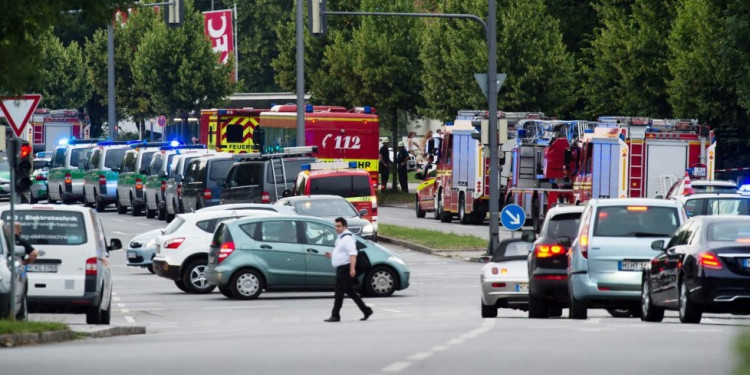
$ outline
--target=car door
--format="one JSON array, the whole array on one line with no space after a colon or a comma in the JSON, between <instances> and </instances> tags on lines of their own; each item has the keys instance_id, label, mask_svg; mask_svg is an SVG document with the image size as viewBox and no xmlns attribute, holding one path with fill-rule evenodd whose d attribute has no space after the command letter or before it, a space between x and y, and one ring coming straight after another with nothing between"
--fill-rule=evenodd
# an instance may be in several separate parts
<instances>
[{"instance_id":1,"label":"car door","mask_svg":"<svg viewBox=\"0 0 750 375\"><path fill-rule=\"evenodd\" d=\"M306 261L306 282L309 287L314 288L334 288L336 273L330 259L324 256L327 253L332 253L335 245L336 235L334 228L329 225L312 221L302 221L304 230Z\"/></svg>"},{"instance_id":2,"label":"car door","mask_svg":"<svg viewBox=\"0 0 750 375\"><path fill-rule=\"evenodd\" d=\"M226 187L222 194L222 203L226 204L235 203L260 203L262 196L262 188L263 166L263 162L245 162L236 164L229 173L226 183Z\"/></svg>"},{"instance_id":3,"label":"car door","mask_svg":"<svg viewBox=\"0 0 750 375\"><path fill-rule=\"evenodd\" d=\"M677 279L677 274L684 258L685 250L688 240L692 235L695 222L688 222L678 229L667 245L664 253L660 255L662 260L660 265L660 269L658 281L659 285L659 292L657 296L661 305L673 307L677 307L678 300Z\"/></svg>"},{"instance_id":4,"label":"car door","mask_svg":"<svg viewBox=\"0 0 750 375\"><path fill-rule=\"evenodd\" d=\"M298 222L293 220L271 220L260 223L260 230L254 232L255 236L254 253L261 266L267 271L269 289L288 288L292 287L296 288L305 287L306 254L298 232Z\"/></svg>"},{"instance_id":5,"label":"car door","mask_svg":"<svg viewBox=\"0 0 750 375\"><path fill-rule=\"evenodd\" d=\"M188 165L182 187L182 199L185 212L192 212L196 209L196 204L199 194L202 194L204 185L202 177L205 175L205 170L206 160L194 160Z\"/></svg>"}]
</instances>

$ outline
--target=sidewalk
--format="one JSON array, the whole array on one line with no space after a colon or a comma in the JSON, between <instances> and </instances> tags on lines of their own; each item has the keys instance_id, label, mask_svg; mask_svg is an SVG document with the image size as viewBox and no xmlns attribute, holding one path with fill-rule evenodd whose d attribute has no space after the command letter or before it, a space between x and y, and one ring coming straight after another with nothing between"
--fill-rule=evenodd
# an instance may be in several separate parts
<instances>
[{"instance_id":1,"label":"sidewalk","mask_svg":"<svg viewBox=\"0 0 750 375\"><path fill-rule=\"evenodd\" d=\"M415 251L427 254L445 257L447 258L460 259L469 262L480 262L482 256L486 255L486 250L452 250L448 249L444 250L438 250L429 248L421 245L398 239L395 239L379 235L377 240L387 243L396 245Z\"/></svg>"}]
</instances>

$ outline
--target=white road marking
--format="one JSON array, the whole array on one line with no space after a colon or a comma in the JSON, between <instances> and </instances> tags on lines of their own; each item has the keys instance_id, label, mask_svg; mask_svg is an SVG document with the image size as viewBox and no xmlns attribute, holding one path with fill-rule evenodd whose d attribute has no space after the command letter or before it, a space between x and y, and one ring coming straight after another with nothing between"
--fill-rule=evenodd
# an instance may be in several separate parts
<instances>
[{"instance_id":1,"label":"white road marking","mask_svg":"<svg viewBox=\"0 0 750 375\"><path fill-rule=\"evenodd\" d=\"M134 324L136 322L134 318L131 316L124 316L125 320L130 324Z\"/></svg>"},{"instance_id":2,"label":"white road marking","mask_svg":"<svg viewBox=\"0 0 750 375\"><path fill-rule=\"evenodd\" d=\"M153 225L151 225L146 223L137 223L138 225L143 226L149 227Z\"/></svg>"},{"instance_id":3,"label":"white road marking","mask_svg":"<svg viewBox=\"0 0 750 375\"><path fill-rule=\"evenodd\" d=\"M118 311L122 312L121 313L125 314L130 312L130 311L126 309L122 309ZM116 311L118 310L113 310Z\"/></svg>"},{"instance_id":4,"label":"white road marking","mask_svg":"<svg viewBox=\"0 0 750 375\"><path fill-rule=\"evenodd\" d=\"M120 302L121 300L121 298L119 297L114 297L113 295L112 300L115 302ZM114 296L114 293L113 294Z\"/></svg>"},{"instance_id":5,"label":"white road marking","mask_svg":"<svg viewBox=\"0 0 750 375\"><path fill-rule=\"evenodd\" d=\"M420 352L407 357L407 359L414 361L419 361L428 358L434 354L435 353L429 352Z\"/></svg>"},{"instance_id":6,"label":"white road marking","mask_svg":"<svg viewBox=\"0 0 750 375\"><path fill-rule=\"evenodd\" d=\"M143 312L150 311L148 312L157 311L165 311L168 309L164 308L133 308L129 309L123 309L119 310L121 313L127 313L131 311L138 311ZM118 311L118 310L114 310L114 311Z\"/></svg>"},{"instance_id":7,"label":"white road marking","mask_svg":"<svg viewBox=\"0 0 750 375\"><path fill-rule=\"evenodd\" d=\"M403 312L398 310L392 309L383 309L383 311L391 312L396 313L400 313Z\"/></svg>"},{"instance_id":8,"label":"white road marking","mask_svg":"<svg viewBox=\"0 0 750 375\"><path fill-rule=\"evenodd\" d=\"M444 345L438 345L434 347L431 350L435 352L439 352L444 351L450 348L450 346Z\"/></svg>"},{"instance_id":9,"label":"white road marking","mask_svg":"<svg viewBox=\"0 0 750 375\"><path fill-rule=\"evenodd\" d=\"M118 303L117 306L118 307L122 308L125 307L125 304L122 303Z\"/></svg>"},{"instance_id":10,"label":"white road marking","mask_svg":"<svg viewBox=\"0 0 750 375\"><path fill-rule=\"evenodd\" d=\"M127 222L124 220L112 218L113 219L108 219L116 222L125 223Z\"/></svg>"},{"instance_id":11,"label":"white road marking","mask_svg":"<svg viewBox=\"0 0 750 375\"><path fill-rule=\"evenodd\" d=\"M129 235L131 234L123 232L117 231L112 231L112 233L120 235Z\"/></svg>"},{"instance_id":12,"label":"white road marking","mask_svg":"<svg viewBox=\"0 0 750 375\"><path fill-rule=\"evenodd\" d=\"M207 307L202 309L205 310L219 310L238 309L244 309L265 308L278 308L281 306L274 305L260 306L254 305L256 306L231 306L211 307Z\"/></svg>"},{"instance_id":13,"label":"white road marking","mask_svg":"<svg viewBox=\"0 0 750 375\"><path fill-rule=\"evenodd\" d=\"M386 373L397 373L407 368L411 365L411 362L396 362L384 368L382 371Z\"/></svg>"},{"instance_id":14,"label":"white road marking","mask_svg":"<svg viewBox=\"0 0 750 375\"><path fill-rule=\"evenodd\" d=\"M448 345L458 345L464 342L466 340L462 338L454 338L447 342Z\"/></svg>"}]
</instances>

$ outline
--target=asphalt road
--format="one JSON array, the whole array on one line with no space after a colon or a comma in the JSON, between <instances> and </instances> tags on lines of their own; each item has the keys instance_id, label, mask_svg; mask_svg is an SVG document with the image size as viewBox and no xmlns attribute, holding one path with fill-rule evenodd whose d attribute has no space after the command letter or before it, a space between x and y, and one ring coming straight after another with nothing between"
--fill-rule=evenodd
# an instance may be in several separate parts
<instances>
[{"instance_id":1,"label":"asphalt road","mask_svg":"<svg viewBox=\"0 0 750 375\"><path fill-rule=\"evenodd\" d=\"M125 251L112 252L116 297L111 323L119 325L137 324L147 326L147 335L81 340L59 344L0 350L1 374L80 374L82 370L109 374L294 374L522 374L631 374L635 373L694 374L729 374L733 367L733 340L738 332L750 325L750 319L729 316L707 316L700 325L679 325L674 312L661 324L644 323L636 319L615 319L602 310L591 310L587 321L573 321L565 319L528 320L523 312L502 309L498 319L480 319L478 278L481 265L393 248L404 257L412 272L411 287L389 298L365 300L376 312L367 322L359 322L360 313L350 301L345 302L341 323L325 323L332 305L332 293L265 293L256 301L235 301L226 299L217 292L207 295L188 295L178 290L171 281L157 277L142 269L125 267ZM108 213L102 215L108 236L121 238L125 244L136 234L159 226L158 221ZM35 315L31 318L84 324L83 315Z\"/></svg>"}]
</instances>

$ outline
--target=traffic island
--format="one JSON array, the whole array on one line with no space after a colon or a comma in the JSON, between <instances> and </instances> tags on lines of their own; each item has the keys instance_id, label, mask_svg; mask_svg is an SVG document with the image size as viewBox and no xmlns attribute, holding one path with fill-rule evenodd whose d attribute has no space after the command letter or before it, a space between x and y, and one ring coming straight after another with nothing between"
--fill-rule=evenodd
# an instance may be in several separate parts
<instances>
[{"instance_id":1,"label":"traffic island","mask_svg":"<svg viewBox=\"0 0 750 375\"><path fill-rule=\"evenodd\" d=\"M100 338L126 335L143 334L147 333L145 327L135 326L115 326L93 325L74 325L70 326L61 323L51 322L17 321L0 320L0 347L7 348L22 346L45 344L69 341L79 338Z\"/></svg>"},{"instance_id":2,"label":"traffic island","mask_svg":"<svg viewBox=\"0 0 750 375\"><path fill-rule=\"evenodd\" d=\"M446 233L438 231L403 227L394 225L381 223L379 226L378 239L383 242L401 246L408 249L428 254L437 255L450 258L456 258L471 262L478 262L481 256L486 254L487 241L476 236L451 233Z\"/></svg>"}]
</instances>

